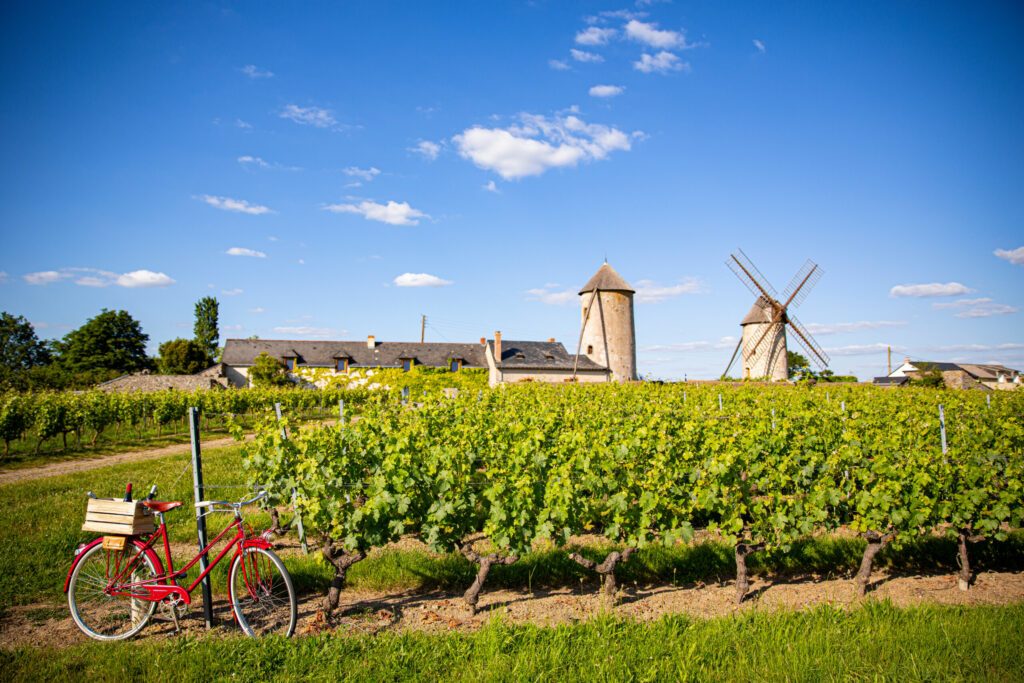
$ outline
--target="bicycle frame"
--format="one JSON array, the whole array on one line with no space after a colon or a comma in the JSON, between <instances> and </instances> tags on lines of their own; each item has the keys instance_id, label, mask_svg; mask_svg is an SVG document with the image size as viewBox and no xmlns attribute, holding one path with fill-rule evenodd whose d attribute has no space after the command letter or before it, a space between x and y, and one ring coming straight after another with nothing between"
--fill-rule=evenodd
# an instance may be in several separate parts
<instances>
[{"instance_id":1,"label":"bicycle frame","mask_svg":"<svg viewBox=\"0 0 1024 683\"><path fill-rule=\"evenodd\" d=\"M108 555L108 584L105 590L110 596L129 597L145 601L155 602L174 597L186 604L191 604L191 594L210 573L217 564L234 548L234 557L240 556L248 547L272 548L272 544L261 537L246 537L242 517L236 512L234 520L228 525L204 548L180 569L174 569L166 523L163 514L159 514L160 523L158 528L141 547L137 547L134 556L121 568L119 557L114 567L109 567L110 559ZM162 540L166 562L166 570L157 576L140 581L125 582L141 564L141 558L146 555L156 556L155 545L158 540ZM175 583L210 552L233 528L235 533L219 553L187 588ZM80 552L69 572L69 579L75 565L85 552ZM90 546L102 541L101 537L95 540Z\"/></svg>"}]
</instances>

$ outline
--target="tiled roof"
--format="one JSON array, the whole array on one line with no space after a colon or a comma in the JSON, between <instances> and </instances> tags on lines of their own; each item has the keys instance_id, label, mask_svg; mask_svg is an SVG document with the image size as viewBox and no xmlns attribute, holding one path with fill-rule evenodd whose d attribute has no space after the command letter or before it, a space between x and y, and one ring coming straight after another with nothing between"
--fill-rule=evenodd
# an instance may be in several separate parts
<instances>
[{"instance_id":1,"label":"tiled roof","mask_svg":"<svg viewBox=\"0 0 1024 683\"><path fill-rule=\"evenodd\" d=\"M374 348L368 348L367 341L316 341L227 339L221 361L229 366L250 366L263 351L277 360L295 356L299 365L334 368L339 358L348 358L350 367L402 367L404 359L411 359L418 365L434 367L447 367L452 359L462 359L464 368L483 368L487 366L482 344L450 343L375 342Z\"/></svg>"},{"instance_id":2,"label":"tiled roof","mask_svg":"<svg viewBox=\"0 0 1024 683\"><path fill-rule=\"evenodd\" d=\"M574 355L568 353L560 342L544 342L503 340L499 367L503 369L556 370L572 370L574 366ZM599 365L581 353L577 368L581 371L608 370L603 365ZM488 340L487 344L493 354L494 348L494 340Z\"/></svg>"},{"instance_id":3,"label":"tiled roof","mask_svg":"<svg viewBox=\"0 0 1024 683\"><path fill-rule=\"evenodd\" d=\"M112 392L129 392L133 391L150 392L172 389L187 391L224 388L222 384L209 375L166 375L141 373L120 376L112 380L97 385L98 390Z\"/></svg>"}]
</instances>

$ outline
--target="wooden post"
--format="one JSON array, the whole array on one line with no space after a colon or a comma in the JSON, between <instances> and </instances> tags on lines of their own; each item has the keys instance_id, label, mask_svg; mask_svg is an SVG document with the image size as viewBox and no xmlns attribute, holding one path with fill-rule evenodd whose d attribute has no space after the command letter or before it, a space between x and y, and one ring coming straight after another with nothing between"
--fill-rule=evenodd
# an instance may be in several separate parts
<instances>
[{"instance_id":1,"label":"wooden post","mask_svg":"<svg viewBox=\"0 0 1024 683\"><path fill-rule=\"evenodd\" d=\"M425 314L421 316L421 327L420 344L424 343L425 339L425 326L427 317Z\"/></svg>"},{"instance_id":2,"label":"wooden post","mask_svg":"<svg viewBox=\"0 0 1024 683\"><path fill-rule=\"evenodd\" d=\"M345 419L344 412L344 400L340 398L339 403L339 424L344 424Z\"/></svg>"},{"instance_id":3,"label":"wooden post","mask_svg":"<svg viewBox=\"0 0 1024 683\"><path fill-rule=\"evenodd\" d=\"M188 407L189 416L192 463L194 486L194 502L198 503L204 499L204 490L202 470L199 419L199 410L195 407ZM197 533L199 550L201 554L199 564L201 572L205 572L208 566L208 555L202 551L207 547L207 535L205 518L206 508L195 508L197 523ZM212 599L210 577L208 574L202 581L203 611L205 625L207 629L212 628L213 624Z\"/></svg>"},{"instance_id":4,"label":"wooden post","mask_svg":"<svg viewBox=\"0 0 1024 683\"><path fill-rule=\"evenodd\" d=\"M722 395L719 392L718 397L719 408L721 412L723 409Z\"/></svg>"},{"instance_id":5,"label":"wooden post","mask_svg":"<svg viewBox=\"0 0 1024 683\"><path fill-rule=\"evenodd\" d=\"M308 554L308 548L301 516L295 508L294 504L297 493L294 486L291 491L294 516L301 547L304 554ZM282 419L281 403L274 403L276 419L280 423ZM281 435L283 440L287 440L287 432L283 424L281 427Z\"/></svg>"}]
</instances>

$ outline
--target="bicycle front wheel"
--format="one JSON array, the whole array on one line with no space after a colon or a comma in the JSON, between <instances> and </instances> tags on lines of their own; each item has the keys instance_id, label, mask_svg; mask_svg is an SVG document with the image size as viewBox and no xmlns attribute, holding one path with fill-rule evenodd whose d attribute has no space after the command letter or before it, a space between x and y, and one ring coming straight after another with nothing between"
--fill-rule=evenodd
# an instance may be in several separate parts
<instances>
[{"instance_id":1,"label":"bicycle front wheel","mask_svg":"<svg viewBox=\"0 0 1024 683\"><path fill-rule=\"evenodd\" d=\"M155 611L157 604L126 595L109 595L105 590L123 568L127 568L139 549L132 543L127 543L122 551L107 551L99 543L86 551L75 567L70 580L67 594L70 611L75 624L89 637L106 641L126 639L135 635L145 626ZM143 554L134 567L130 577L123 577L122 583L134 583L154 579L157 575L157 570L148 554Z\"/></svg>"},{"instance_id":2,"label":"bicycle front wheel","mask_svg":"<svg viewBox=\"0 0 1024 683\"><path fill-rule=\"evenodd\" d=\"M261 548L247 548L233 560L229 575L229 586L231 602L237 621L244 632L251 637L274 635L289 637L294 633L297 620L297 600L290 575L279 557L270 550Z\"/></svg>"}]
</instances>

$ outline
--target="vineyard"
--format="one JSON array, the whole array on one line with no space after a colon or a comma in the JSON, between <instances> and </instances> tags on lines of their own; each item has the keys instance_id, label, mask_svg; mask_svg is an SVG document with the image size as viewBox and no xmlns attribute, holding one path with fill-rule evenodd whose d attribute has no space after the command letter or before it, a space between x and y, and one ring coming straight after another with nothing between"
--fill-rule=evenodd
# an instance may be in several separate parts
<instances>
[{"instance_id":1,"label":"vineyard","mask_svg":"<svg viewBox=\"0 0 1024 683\"><path fill-rule=\"evenodd\" d=\"M309 427L265 421L257 429L256 439L242 448L250 482L266 485L278 506L294 506L309 532L321 537L323 557L335 568L324 611L335 608L349 568L371 550L412 534L439 552L459 552L476 565L478 574L463 598L474 610L491 566L513 563L541 543L563 548L580 534L601 534L613 548L600 563L572 552L570 558L601 578L601 593L611 602L616 597L616 568L642 546L688 543L696 533L715 535L735 548L737 602L748 594L747 559L750 553L784 554L801 538L841 532L860 534L867 542L855 584L863 595L878 551L925 535L944 534L957 540L960 587L966 590L971 583L970 544L983 539L1003 540L1024 516L1024 395L904 390L891 392L860 387L729 387L647 384L591 387L521 386L453 398L432 397L415 406L371 396L362 403L362 419L354 424Z\"/></svg>"},{"instance_id":2,"label":"vineyard","mask_svg":"<svg viewBox=\"0 0 1024 683\"><path fill-rule=\"evenodd\" d=\"M0 394L0 432L6 456L19 447L35 456L48 447L67 451L70 437L74 446L95 445L102 438L130 441L142 439L146 434L188 433L186 418L189 406L198 407L204 417L204 429L214 420L225 426L232 420L237 422L271 413L276 402L297 417L338 416L339 401L345 401L346 409L357 410L371 392L362 388L348 389L336 388L314 391L286 388L188 392L171 390L148 393L110 393L101 391L16 393Z\"/></svg>"}]
</instances>

